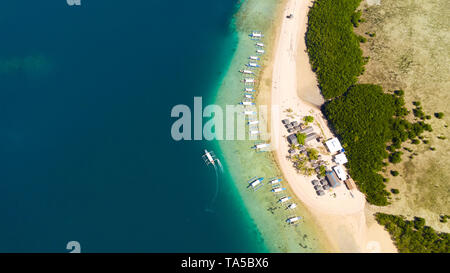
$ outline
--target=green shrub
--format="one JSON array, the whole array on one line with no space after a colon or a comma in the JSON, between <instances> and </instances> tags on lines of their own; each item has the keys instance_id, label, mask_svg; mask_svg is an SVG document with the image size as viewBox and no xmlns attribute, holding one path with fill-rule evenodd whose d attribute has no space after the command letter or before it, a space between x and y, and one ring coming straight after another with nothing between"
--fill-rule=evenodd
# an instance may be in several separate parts
<instances>
[{"instance_id":1,"label":"green shrub","mask_svg":"<svg viewBox=\"0 0 450 273\"><path fill-rule=\"evenodd\" d=\"M399 190L394 188L390 190L392 191L391 192L394 194L399 194Z\"/></svg>"},{"instance_id":2,"label":"green shrub","mask_svg":"<svg viewBox=\"0 0 450 273\"><path fill-rule=\"evenodd\" d=\"M399 172L395 170L391 170L390 172L393 177L394 175L394 177L399 175Z\"/></svg>"},{"instance_id":3,"label":"green shrub","mask_svg":"<svg viewBox=\"0 0 450 273\"><path fill-rule=\"evenodd\" d=\"M296 134L298 142L301 145L305 145L306 136L307 135L302 133L298 133Z\"/></svg>"},{"instance_id":4,"label":"green shrub","mask_svg":"<svg viewBox=\"0 0 450 273\"><path fill-rule=\"evenodd\" d=\"M396 152L392 153L389 157L389 161L392 163L396 164L400 162L401 162L401 160L402 152Z\"/></svg>"},{"instance_id":5,"label":"green shrub","mask_svg":"<svg viewBox=\"0 0 450 273\"><path fill-rule=\"evenodd\" d=\"M436 112L438 113L434 113L435 117L439 119L442 119L444 117L444 113L442 112Z\"/></svg>"}]
</instances>

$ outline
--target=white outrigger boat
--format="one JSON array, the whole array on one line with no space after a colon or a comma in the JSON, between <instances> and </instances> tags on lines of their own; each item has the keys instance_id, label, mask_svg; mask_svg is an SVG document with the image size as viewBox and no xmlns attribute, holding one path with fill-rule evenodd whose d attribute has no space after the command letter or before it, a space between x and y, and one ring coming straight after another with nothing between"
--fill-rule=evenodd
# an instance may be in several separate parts
<instances>
[{"instance_id":1,"label":"white outrigger boat","mask_svg":"<svg viewBox=\"0 0 450 273\"><path fill-rule=\"evenodd\" d=\"M239 103L240 105L249 106L255 105L255 103L250 101L243 101Z\"/></svg>"},{"instance_id":2,"label":"white outrigger boat","mask_svg":"<svg viewBox=\"0 0 450 273\"><path fill-rule=\"evenodd\" d=\"M263 47L264 47L264 44L259 42L258 43L257 41L256 46Z\"/></svg>"},{"instance_id":3,"label":"white outrigger boat","mask_svg":"<svg viewBox=\"0 0 450 273\"><path fill-rule=\"evenodd\" d=\"M255 79L253 78L245 78L241 81L247 84L251 84L255 83Z\"/></svg>"},{"instance_id":4,"label":"white outrigger boat","mask_svg":"<svg viewBox=\"0 0 450 273\"><path fill-rule=\"evenodd\" d=\"M244 98L249 99L254 99L254 97L250 94L244 94Z\"/></svg>"},{"instance_id":5,"label":"white outrigger boat","mask_svg":"<svg viewBox=\"0 0 450 273\"><path fill-rule=\"evenodd\" d=\"M256 135L260 134L260 131L256 130L250 130L249 134L252 135Z\"/></svg>"},{"instance_id":6,"label":"white outrigger boat","mask_svg":"<svg viewBox=\"0 0 450 273\"><path fill-rule=\"evenodd\" d=\"M254 72L250 70L241 70L238 72L245 74L254 74Z\"/></svg>"},{"instance_id":7,"label":"white outrigger boat","mask_svg":"<svg viewBox=\"0 0 450 273\"><path fill-rule=\"evenodd\" d=\"M281 198L277 201L280 203L282 203L286 202L292 198L290 197L286 196Z\"/></svg>"},{"instance_id":8,"label":"white outrigger boat","mask_svg":"<svg viewBox=\"0 0 450 273\"><path fill-rule=\"evenodd\" d=\"M286 220L287 223L289 224L293 224L302 219L302 217L298 216L293 216L295 217L291 217Z\"/></svg>"},{"instance_id":9,"label":"white outrigger boat","mask_svg":"<svg viewBox=\"0 0 450 273\"><path fill-rule=\"evenodd\" d=\"M289 205L288 204L287 209L295 209L297 207L296 203L293 203Z\"/></svg>"},{"instance_id":10,"label":"white outrigger boat","mask_svg":"<svg viewBox=\"0 0 450 273\"><path fill-rule=\"evenodd\" d=\"M255 151L259 152L263 152L267 151L270 146L270 143L256 143L255 145L250 148L257 150Z\"/></svg>"},{"instance_id":11,"label":"white outrigger boat","mask_svg":"<svg viewBox=\"0 0 450 273\"><path fill-rule=\"evenodd\" d=\"M257 63L251 62L250 62L246 65L249 67L260 67Z\"/></svg>"},{"instance_id":12,"label":"white outrigger boat","mask_svg":"<svg viewBox=\"0 0 450 273\"><path fill-rule=\"evenodd\" d=\"M254 111L244 111L244 115L245 115L249 116L256 115L256 112Z\"/></svg>"},{"instance_id":13,"label":"white outrigger boat","mask_svg":"<svg viewBox=\"0 0 450 273\"><path fill-rule=\"evenodd\" d=\"M253 39L261 39L263 36L262 32L258 31L252 31L250 35L249 36Z\"/></svg>"},{"instance_id":14,"label":"white outrigger boat","mask_svg":"<svg viewBox=\"0 0 450 273\"><path fill-rule=\"evenodd\" d=\"M251 120L250 122L249 120L247 124L250 125L255 125L259 123L259 120Z\"/></svg>"},{"instance_id":15,"label":"white outrigger boat","mask_svg":"<svg viewBox=\"0 0 450 273\"><path fill-rule=\"evenodd\" d=\"M218 161L218 160L215 155L213 151L207 151L205 148L205 153L202 157L206 164L208 165L210 164L215 165L215 162Z\"/></svg>"},{"instance_id":16,"label":"white outrigger boat","mask_svg":"<svg viewBox=\"0 0 450 273\"><path fill-rule=\"evenodd\" d=\"M272 178L271 180L270 178L269 184L274 185L278 184L283 180L279 178Z\"/></svg>"},{"instance_id":17,"label":"white outrigger boat","mask_svg":"<svg viewBox=\"0 0 450 273\"><path fill-rule=\"evenodd\" d=\"M256 52L260 54L264 54L266 52L262 49L257 49Z\"/></svg>"},{"instance_id":18,"label":"white outrigger boat","mask_svg":"<svg viewBox=\"0 0 450 273\"><path fill-rule=\"evenodd\" d=\"M259 144L255 144L252 148L252 149L256 149L258 150L266 148L270 146L270 144L268 143L257 143Z\"/></svg>"},{"instance_id":19,"label":"white outrigger boat","mask_svg":"<svg viewBox=\"0 0 450 273\"><path fill-rule=\"evenodd\" d=\"M261 59L257 56L250 56L249 59L252 60L259 60Z\"/></svg>"},{"instance_id":20,"label":"white outrigger boat","mask_svg":"<svg viewBox=\"0 0 450 273\"><path fill-rule=\"evenodd\" d=\"M256 91L252 88L244 88L244 91L247 92L254 92Z\"/></svg>"},{"instance_id":21,"label":"white outrigger boat","mask_svg":"<svg viewBox=\"0 0 450 273\"><path fill-rule=\"evenodd\" d=\"M259 189L259 188L263 186L262 180L263 182L264 178L263 177L259 177L259 178L255 176L246 182L248 182L248 187L253 189L255 191Z\"/></svg>"},{"instance_id":22,"label":"white outrigger boat","mask_svg":"<svg viewBox=\"0 0 450 273\"><path fill-rule=\"evenodd\" d=\"M283 191L287 189L285 188L280 187L276 187L272 189L271 192L276 193L282 192Z\"/></svg>"}]
</instances>

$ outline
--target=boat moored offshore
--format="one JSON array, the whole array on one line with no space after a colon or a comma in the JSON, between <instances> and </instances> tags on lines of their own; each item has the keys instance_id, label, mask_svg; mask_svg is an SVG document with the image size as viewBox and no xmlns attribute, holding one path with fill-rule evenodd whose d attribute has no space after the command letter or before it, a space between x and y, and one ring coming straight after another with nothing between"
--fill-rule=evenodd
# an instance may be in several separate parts
<instances>
[{"instance_id":1,"label":"boat moored offshore","mask_svg":"<svg viewBox=\"0 0 450 273\"><path fill-rule=\"evenodd\" d=\"M250 62L246 65L249 67L260 67L257 63L251 62Z\"/></svg>"},{"instance_id":2,"label":"boat moored offshore","mask_svg":"<svg viewBox=\"0 0 450 273\"><path fill-rule=\"evenodd\" d=\"M282 192L282 191L286 190L286 188L278 187L274 188L271 190L271 192L276 193Z\"/></svg>"},{"instance_id":3,"label":"boat moored offshore","mask_svg":"<svg viewBox=\"0 0 450 273\"><path fill-rule=\"evenodd\" d=\"M289 224L293 224L300 220L302 218L299 216L293 216L295 217L291 217L286 220L287 223Z\"/></svg>"},{"instance_id":4,"label":"boat moored offshore","mask_svg":"<svg viewBox=\"0 0 450 273\"><path fill-rule=\"evenodd\" d=\"M282 203L286 202L292 198L290 197L286 196L281 198L277 201L280 203Z\"/></svg>"},{"instance_id":5,"label":"boat moored offshore","mask_svg":"<svg viewBox=\"0 0 450 273\"><path fill-rule=\"evenodd\" d=\"M238 72L245 74L254 74L254 72L250 70L241 70Z\"/></svg>"},{"instance_id":6,"label":"boat moored offshore","mask_svg":"<svg viewBox=\"0 0 450 273\"><path fill-rule=\"evenodd\" d=\"M246 106L256 105L254 104L256 103L249 101L243 101L238 104L240 104Z\"/></svg>"},{"instance_id":7,"label":"boat moored offshore","mask_svg":"<svg viewBox=\"0 0 450 273\"><path fill-rule=\"evenodd\" d=\"M252 31L250 35L249 36L253 39L261 39L263 36L262 32L258 31Z\"/></svg>"}]
</instances>

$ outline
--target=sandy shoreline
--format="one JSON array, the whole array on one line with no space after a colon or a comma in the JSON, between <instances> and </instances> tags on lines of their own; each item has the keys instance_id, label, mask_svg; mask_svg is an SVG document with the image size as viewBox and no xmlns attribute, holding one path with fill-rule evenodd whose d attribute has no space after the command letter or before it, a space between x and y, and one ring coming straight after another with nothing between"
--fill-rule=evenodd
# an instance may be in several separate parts
<instances>
[{"instance_id":1,"label":"sandy shoreline","mask_svg":"<svg viewBox=\"0 0 450 273\"><path fill-rule=\"evenodd\" d=\"M272 75L262 75L271 79L262 79L272 81L270 99L272 108L270 120L271 126L271 140L277 162L285 178L296 195L308 208L322 228L335 249L342 252L397 252L388 233L379 225L375 221L365 208L365 198L363 194L355 189L350 192L343 184L332 192L320 197L316 193L310 181L314 178L298 174L287 157L288 144L285 138L288 134L280 120L287 118L297 120L306 115L312 115L315 119L313 126L315 132L321 134L326 139L333 136L327 125L319 108L324 101L317 86L315 74L311 71L304 38L307 25L307 13L313 1L307 0L288 0L284 9L281 27L277 36L274 55ZM319 143L317 149L325 154ZM293 14L293 18L287 19L288 14ZM293 113L288 113L285 109L292 109Z\"/></svg>"}]
</instances>

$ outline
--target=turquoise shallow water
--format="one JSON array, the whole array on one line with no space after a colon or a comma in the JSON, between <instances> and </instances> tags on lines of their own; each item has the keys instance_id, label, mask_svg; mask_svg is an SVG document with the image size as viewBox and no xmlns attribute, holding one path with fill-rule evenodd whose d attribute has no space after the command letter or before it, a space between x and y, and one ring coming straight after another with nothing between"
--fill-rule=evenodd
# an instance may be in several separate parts
<instances>
[{"instance_id":1,"label":"turquoise shallow water","mask_svg":"<svg viewBox=\"0 0 450 273\"><path fill-rule=\"evenodd\" d=\"M220 141L219 146L227 163L230 174L255 224L261 233L269 252L321 252L326 250L322 235L318 233L317 228L306 208L301 205L299 200L294 201L299 205L295 212L286 211L285 206L276 203L279 197L270 192L270 186L266 185L257 192L253 192L247 189L247 180L255 176L268 178L277 176L282 177L281 173L275 163L271 153L257 153L249 147L254 145L255 141ZM228 72L223 80L216 98L216 103L222 106L236 104L242 100L243 83L241 82L242 76L238 71L248 62L248 57L255 54L255 42L247 37L252 30L262 30L265 36L262 41L269 46L274 38L273 28L277 9L282 8L279 1L273 0L260 1L248 0L243 5L235 17L235 23L238 39L238 46L230 65ZM298 225L294 227L286 225L285 220L295 215L301 216L305 219ZM266 64L269 60L271 47L267 53L259 63ZM286 193L287 196L295 196L289 189ZM284 182L284 187L288 183Z\"/></svg>"},{"instance_id":2,"label":"turquoise shallow water","mask_svg":"<svg viewBox=\"0 0 450 273\"><path fill-rule=\"evenodd\" d=\"M64 252L68 241L79 241L83 252L257 252L269 250L232 181L225 163L226 174L219 177L219 191L216 201L211 201L217 189L214 170L205 166L201 158L204 148L215 148L214 143L205 141L172 141L169 129L174 119L170 117L171 108L178 103L193 105L193 96L202 96L205 103L213 101L218 82L223 78L237 45L237 37L230 24L238 2L229 0L211 1L153 1L83 0L81 7L68 7L64 1L35 1L17 0L0 3L0 29L3 38L0 47L0 206L2 221L0 227L0 252Z\"/></svg>"}]
</instances>

